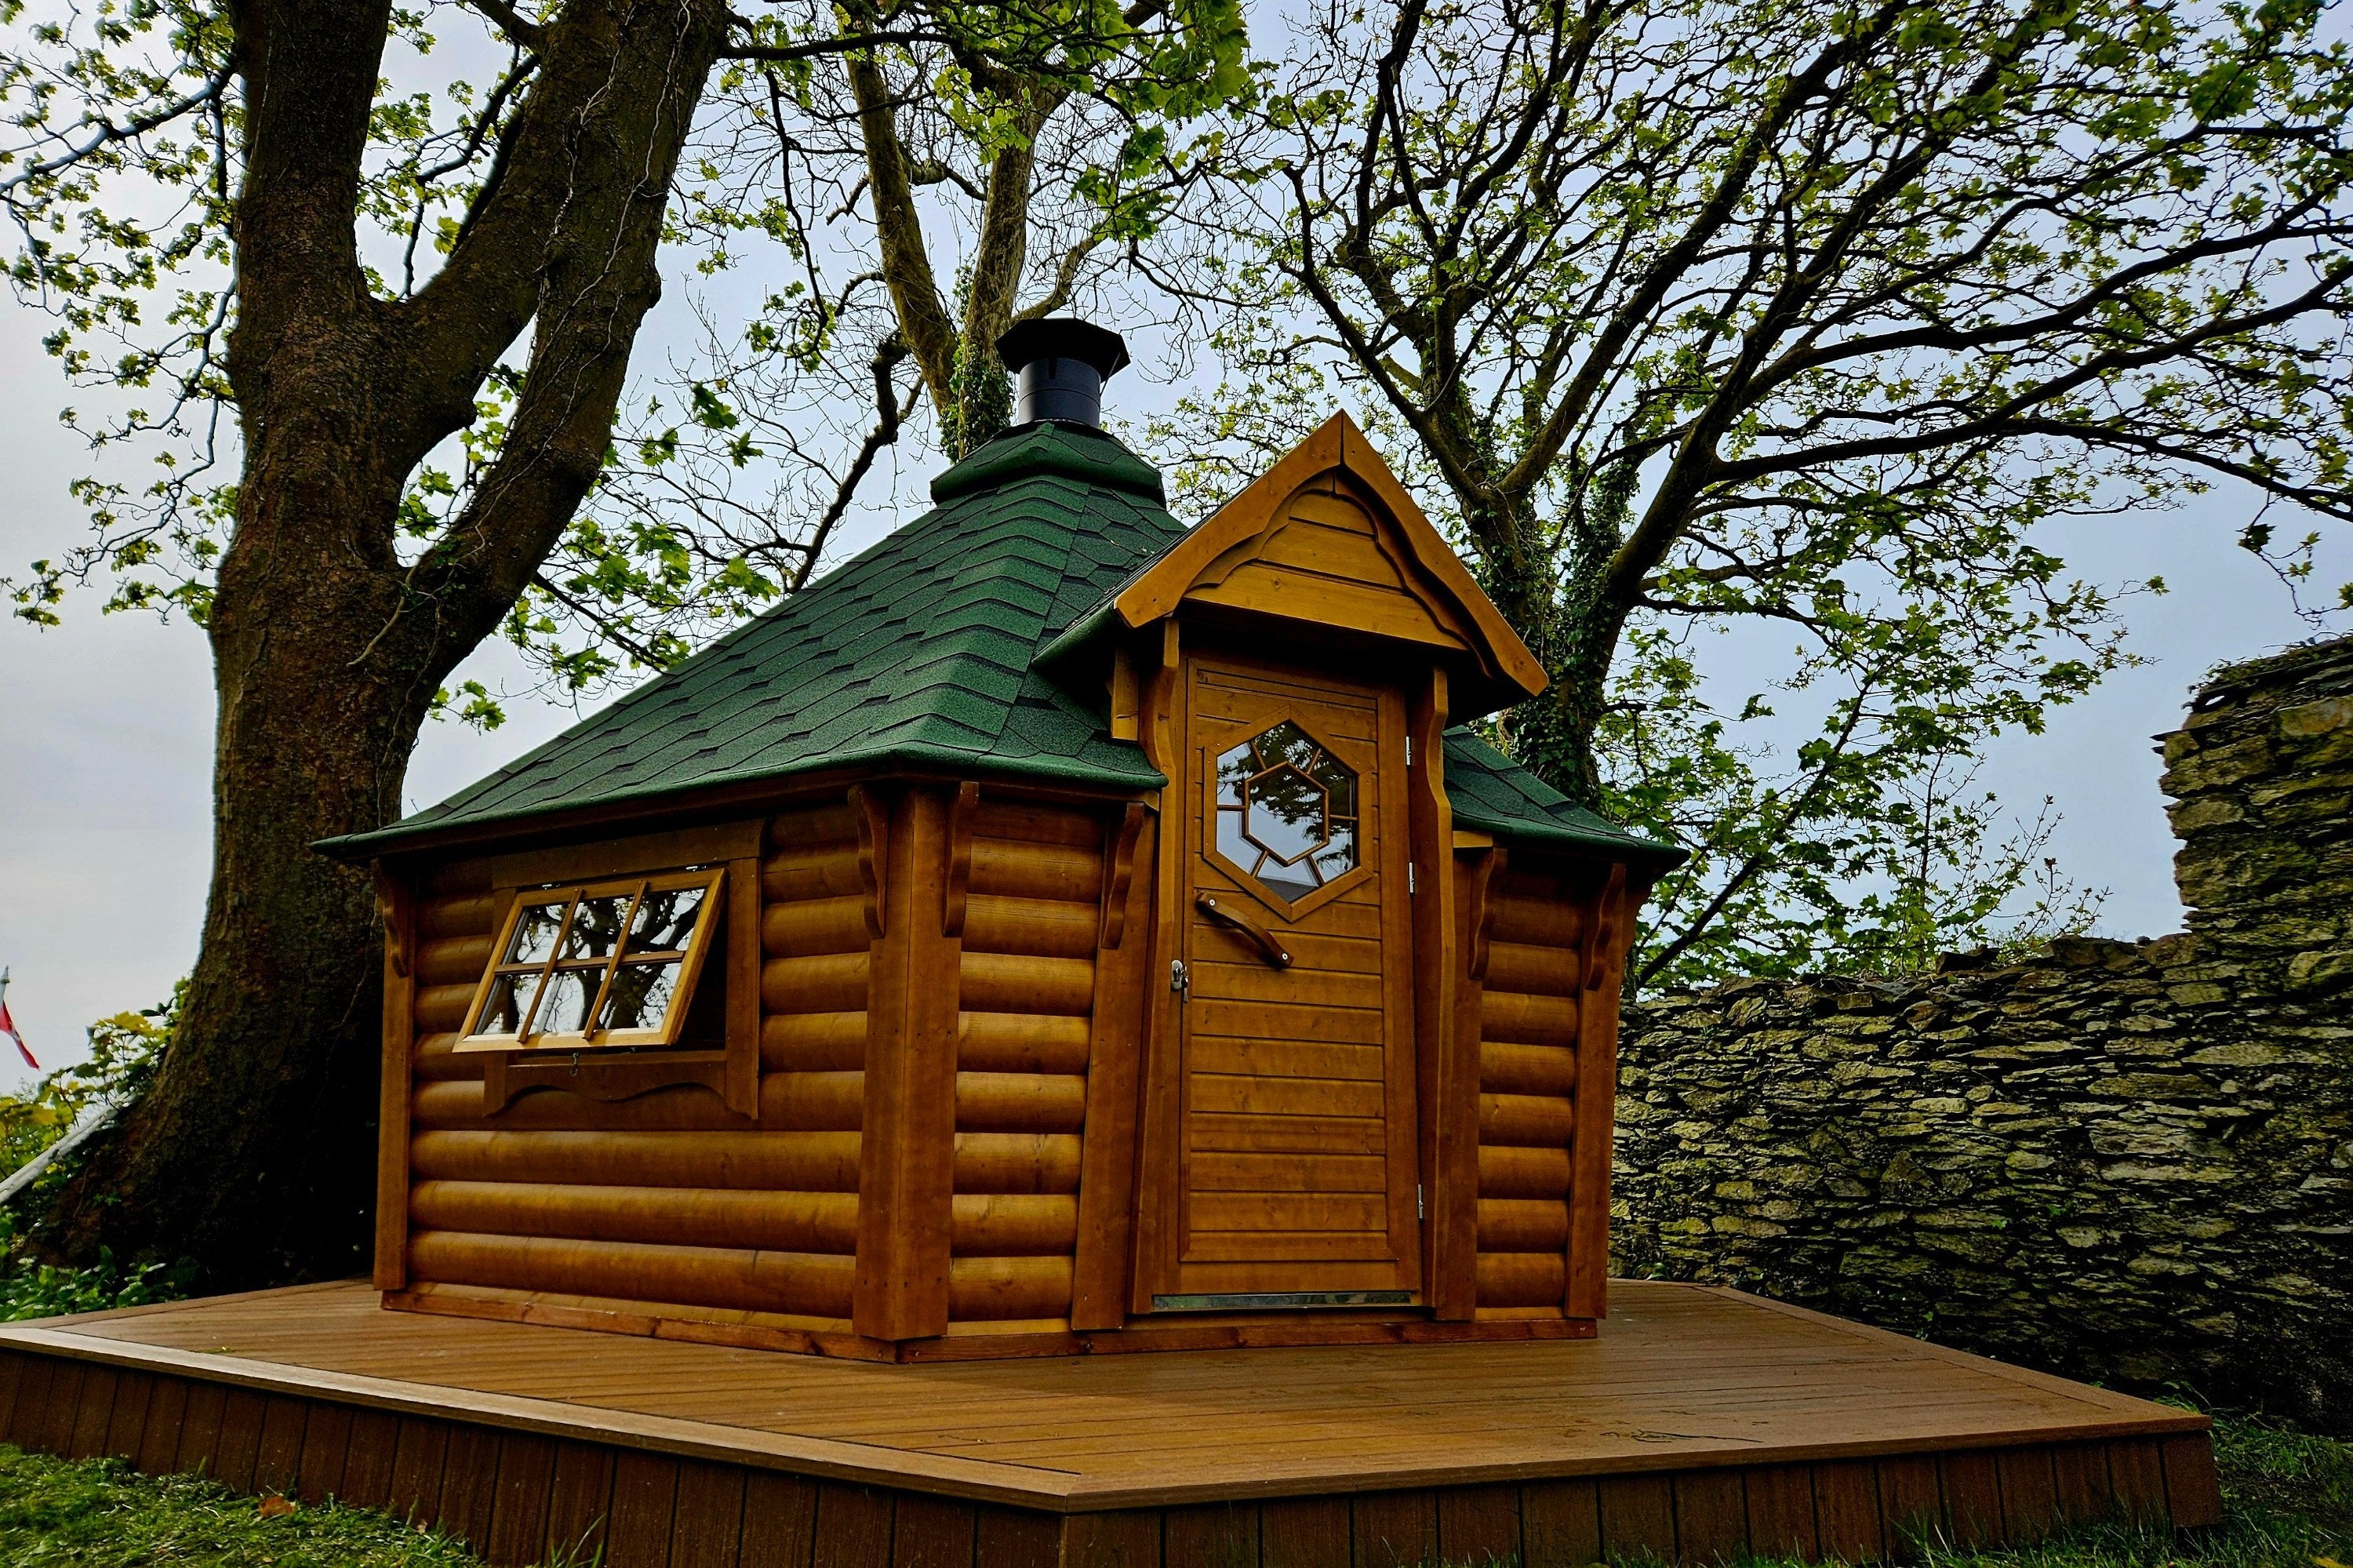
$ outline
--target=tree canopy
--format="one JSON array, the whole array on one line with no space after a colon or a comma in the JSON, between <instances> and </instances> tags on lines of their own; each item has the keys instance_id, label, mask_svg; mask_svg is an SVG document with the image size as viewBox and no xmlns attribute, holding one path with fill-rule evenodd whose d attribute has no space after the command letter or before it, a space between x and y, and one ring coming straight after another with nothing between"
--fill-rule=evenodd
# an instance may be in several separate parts
<instances>
[{"instance_id":1,"label":"tree canopy","mask_svg":"<svg viewBox=\"0 0 2353 1568\"><path fill-rule=\"evenodd\" d=\"M1510 749L1565 789L1694 844L1640 972L1651 979L1849 961L1907 963L1985 930L1995 904L2038 877L2032 824L2006 847L1987 838L1994 813L1956 784L1990 735L2041 725L2119 661L2117 588L2073 580L2038 525L2068 514L2131 520L2217 482L2333 521L2353 514L2346 457L2353 62L2317 1L1920 0L1402 0L1311 7L1256 113L1246 162L1192 217L1200 243L1168 284L1222 311L1229 382L1166 429L1211 490L1343 385L1408 452L1419 484L1556 679L1502 726ZM1819 725L1794 755L1764 756L1750 738L1778 707ZM1736 637L1729 680L1700 679L1707 631ZM2045 917L2081 916L2080 897L2045 887ZM2311 567L2291 546L2272 558L2293 579ZM2274 525L2258 518L2243 543L2271 549ZM1790 649L1776 679L1746 669Z\"/></svg>"}]
</instances>

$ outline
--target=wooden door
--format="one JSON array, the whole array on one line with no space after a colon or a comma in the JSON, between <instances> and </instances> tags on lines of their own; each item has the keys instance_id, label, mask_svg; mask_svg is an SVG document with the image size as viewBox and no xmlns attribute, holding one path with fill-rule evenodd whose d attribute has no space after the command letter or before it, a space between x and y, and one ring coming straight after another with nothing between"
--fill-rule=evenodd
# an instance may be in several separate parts
<instances>
[{"instance_id":1,"label":"wooden door","mask_svg":"<svg viewBox=\"0 0 2353 1568\"><path fill-rule=\"evenodd\" d=\"M1190 657L1186 666L1182 951L1187 986L1177 1007L1180 1098L1174 1288L1154 1298L1161 1309L1413 1303L1420 1286L1404 705L1396 689L1303 675L1236 659Z\"/></svg>"}]
</instances>

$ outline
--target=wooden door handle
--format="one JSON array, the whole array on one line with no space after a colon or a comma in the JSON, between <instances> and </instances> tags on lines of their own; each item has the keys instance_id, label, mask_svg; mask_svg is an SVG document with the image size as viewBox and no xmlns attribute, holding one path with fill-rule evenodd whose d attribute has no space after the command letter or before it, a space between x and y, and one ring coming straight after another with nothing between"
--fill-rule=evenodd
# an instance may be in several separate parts
<instances>
[{"instance_id":1,"label":"wooden door handle","mask_svg":"<svg viewBox=\"0 0 2353 1568\"><path fill-rule=\"evenodd\" d=\"M1222 906L1217 897L1208 894L1198 894L1196 900L1197 908L1204 914L1236 930L1252 944L1263 960L1276 969L1286 969L1292 962L1292 957L1273 935L1246 915Z\"/></svg>"}]
</instances>

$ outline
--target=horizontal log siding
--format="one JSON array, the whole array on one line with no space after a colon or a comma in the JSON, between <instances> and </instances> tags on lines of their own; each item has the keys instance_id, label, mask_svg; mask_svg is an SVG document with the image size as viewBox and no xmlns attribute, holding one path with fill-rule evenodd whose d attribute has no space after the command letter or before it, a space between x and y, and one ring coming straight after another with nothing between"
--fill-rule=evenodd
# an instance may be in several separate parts
<instances>
[{"instance_id":1,"label":"horizontal log siding","mask_svg":"<svg viewBox=\"0 0 2353 1568\"><path fill-rule=\"evenodd\" d=\"M499 901L460 866L437 876L419 909L417 1045L412 1108L411 1281L784 1318L825 1330L846 1328L854 1245L861 1112L867 938L851 814L839 806L797 810L769 824L763 870L759 1118L733 1114L713 1091L683 1085L611 1103L548 1088L522 1093L494 1116L482 1114L482 1057L454 1053L455 1036L493 940ZM724 945L714 950L704 985L724 974Z\"/></svg>"},{"instance_id":2,"label":"horizontal log siding","mask_svg":"<svg viewBox=\"0 0 2353 1568\"><path fill-rule=\"evenodd\" d=\"M1581 911L1555 869L1514 860L1489 889L1493 907L1480 1009L1479 1193L1477 1224L1476 1302L1482 1315L1557 1315L1565 1294L1578 1003Z\"/></svg>"},{"instance_id":3,"label":"horizontal log siding","mask_svg":"<svg viewBox=\"0 0 2353 1568\"><path fill-rule=\"evenodd\" d=\"M962 948L956 1105L957 1150L951 1238L950 1316L953 1323L1064 1325L1070 1313L1076 1237L1079 1155L1084 1118L1104 826L1101 817L1082 810L987 800L976 818Z\"/></svg>"}]
</instances>

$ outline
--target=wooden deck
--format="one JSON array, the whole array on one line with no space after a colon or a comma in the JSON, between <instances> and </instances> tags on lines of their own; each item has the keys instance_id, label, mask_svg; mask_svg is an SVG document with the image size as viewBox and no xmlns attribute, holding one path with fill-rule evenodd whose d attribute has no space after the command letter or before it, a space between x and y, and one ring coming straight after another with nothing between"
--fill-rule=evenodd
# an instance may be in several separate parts
<instances>
[{"instance_id":1,"label":"wooden deck","mask_svg":"<svg viewBox=\"0 0 2353 1568\"><path fill-rule=\"evenodd\" d=\"M1717 1288L1620 1281L1598 1340L1166 1353L895 1366L385 1310L364 1284L337 1284L0 1328L0 1430L18 1445L78 1455L121 1454L148 1471L206 1469L233 1487L384 1506L466 1536L496 1563L531 1563L554 1545L601 1544L609 1568L1375 1568L1430 1563L1587 1563L1609 1552L1697 1563L1765 1551L1857 1561L1900 1553L1906 1532L1932 1531L1963 1542L2029 1541L2064 1522L2121 1514L2190 1527L2219 1510L2205 1418Z\"/></svg>"}]
</instances>

